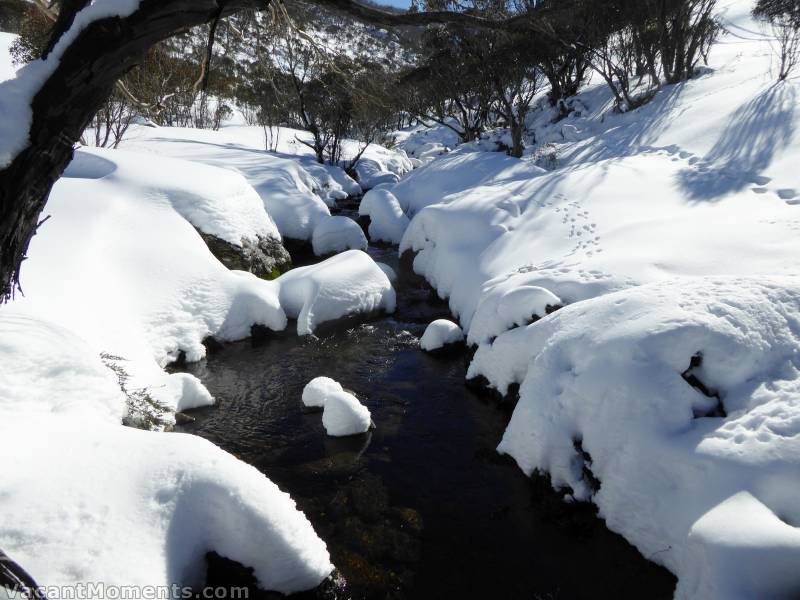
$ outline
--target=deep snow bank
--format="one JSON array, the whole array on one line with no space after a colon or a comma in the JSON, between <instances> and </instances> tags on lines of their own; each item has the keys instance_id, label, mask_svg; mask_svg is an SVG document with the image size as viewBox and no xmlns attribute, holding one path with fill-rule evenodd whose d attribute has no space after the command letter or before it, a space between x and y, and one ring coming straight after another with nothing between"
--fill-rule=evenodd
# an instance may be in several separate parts
<instances>
[{"instance_id":1,"label":"deep snow bank","mask_svg":"<svg viewBox=\"0 0 800 600\"><path fill-rule=\"evenodd\" d=\"M536 470L551 474L554 487L569 487L574 498L594 500L610 528L623 534L647 556L679 575L679 598L792 597L800 591L800 575L790 565L800 560L800 511L796 500L800 491L800 283L799 279L695 278L641 286L572 305L535 324L512 330L481 346L469 371L486 376L501 391L512 381L521 381L520 400L498 450L512 455L526 474ZM690 374L707 389L691 385Z\"/></svg>"},{"instance_id":2,"label":"deep snow bank","mask_svg":"<svg viewBox=\"0 0 800 600\"><path fill-rule=\"evenodd\" d=\"M187 159L238 171L255 188L282 235L289 238L311 241L318 227L331 229L329 207L335 206L336 201L362 193L362 187L345 173L340 167L315 163L312 151L298 140L308 138L305 132L284 128L275 128L276 151L266 152L264 132L260 127L230 126L217 131L166 127L154 128L134 126L122 144L124 148ZM364 151L365 173L369 172L369 181L365 181L365 187L375 185L375 181L394 181L413 167L405 154L373 144ZM343 161L360 150L358 142L346 140L343 145ZM360 248L360 240L346 237L340 239L352 242L348 248Z\"/></svg>"},{"instance_id":3,"label":"deep snow bank","mask_svg":"<svg viewBox=\"0 0 800 600\"><path fill-rule=\"evenodd\" d=\"M327 550L291 499L259 472L206 441L193 436L143 431L120 426L120 421L129 409L129 399L122 391L118 374L111 370L98 349L66 328L20 312L15 303L0 310L0 452L4 458L4 475L0 484L0 537L5 552L25 567L41 587L96 582L108 585L203 585L206 552L212 550L252 567L262 587L288 592L315 588L332 570Z\"/></svg>"},{"instance_id":4,"label":"deep snow bank","mask_svg":"<svg viewBox=\"0 0 800 600\"><path fill-rule=\"evenodd\" d=\"M316 587L333 569L325 546L293 501L257 470L197 436L148 432L114 425L88 424L81 419L48 416L19 420L0 417L0 448L6 461L0 496L0 536L5 551L28 571L42 587L102 581L106 586L121 585L171 586L204 585L205 553L211 550L252 568L262 588L288 593ZM30 444L32 429L43 443Z\"/></svg>"},{"instance_id":5,"label":"deep snow bank","mask_svg":"<svg viewBox=\"0 0 800 600\"><path fill-rule=\"evenodd\" d=\"M436 173L432 187L444 188L468 177L482 166L501 169L483 183L446 196L443 202L424 207L410 223L399 249L415 251L414 270L425 276L448 301L468 332L477 307L495 286L512 279L507 288L523 285L541 287L568 303L629 287L676 276L715 274L750 275L798 271L800 212L776 196L755 195L749 190L733 191L711 201L694 201L685 195L681 175L690 165L674 158L674 152L663 150L574 166L534 177L526 176L522 160L506 169L491 153L453 153L409 175L400 185L410 185L419 174L429 179Z\"/></svg>"}]
</instances>

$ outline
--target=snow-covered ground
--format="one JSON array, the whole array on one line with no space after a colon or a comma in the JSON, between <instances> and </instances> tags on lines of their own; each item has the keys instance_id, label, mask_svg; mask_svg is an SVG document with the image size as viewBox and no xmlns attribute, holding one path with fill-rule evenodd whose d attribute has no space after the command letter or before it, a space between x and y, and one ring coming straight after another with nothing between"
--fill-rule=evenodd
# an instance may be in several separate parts
<instances>
[{"instance_id":1,"label":"snow-covered ground","mask_svg":"<svg viewBox=\"0 0 800 600\"><path fill-rule=\"evenodd\" d=\"M297 139L307 140L306 132L285 128L273 128L272 135L277 142L273 151L267 153L265 131L260 127L230 125L218 131L164 127L154 128L134 125L123 141L122 148L185 159L238 171L255 188L282 235L288 238L311 241L317 228L330 229L330 210L338 200L362 194L362 185L352 179L339 167L317 163L310 149ZM412 169L412 164L403 151L393 151L372 143L361 157L369 167L361 170L365 176L363 190L385 180L394 181ZM343 150L344 161L361 149L357 141L345 140ZM361 240L351 238L349 248L361 248ZM323 255L331 251L328 246L321 246Z\"/></svg>"},{"instance_id":2,"label":"snow-covered ground","mask_svg":"<svg viewBox=\"0 0 800 600\"><path fill-rule=\"evenodd\" d=\"M800 591L800 518L796 500L800 486L799 302L800 244L800 136L797 80L776 84L770 42L749 16L751 1L720 2L720 18L727 32L712 51L709 68L687 83L664 87L650 104L626 114L613 113L610 93L595 81L570 102L576 111L557 123L544 103L533 111L528 123L535 138L521 161L487 151L505 132L491 132L481 141L453 148L442 126L425 133L419 127L394 135L400 147L428 163L398 182L371 193L365 215L397 214L388 223L409 219L399 250L415 252L414 266L449 302L472 344L478 346L467 376L481 376L502 393L520 383L520 401L498 451L512 455L526 473L547 473L569 500L593 500L611 529L620 532L647 557L679 575L678 598L795 597Z\"/></svg>"}]
</instances>

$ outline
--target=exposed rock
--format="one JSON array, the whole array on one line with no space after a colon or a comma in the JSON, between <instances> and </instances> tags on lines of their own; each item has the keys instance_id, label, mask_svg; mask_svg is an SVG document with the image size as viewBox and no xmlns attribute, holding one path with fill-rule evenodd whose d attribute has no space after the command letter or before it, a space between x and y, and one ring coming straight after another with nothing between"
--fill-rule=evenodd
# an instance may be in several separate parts
<instances>
[{"instance_id":1,"label":"exposed rock","mask_svg":"<svg viewBox=\"0 0 800 600\"><path fill-rule=\"evenodd\" d=\"M199 232L212 254L229 269L247 271L265 279L274 279L291 268L292 264L291 256L281 241L273 237L259 237L257 242L249 239L243 239L241 246L236 246L215 236L201 232Z\"/></svg>"}]
</instances>

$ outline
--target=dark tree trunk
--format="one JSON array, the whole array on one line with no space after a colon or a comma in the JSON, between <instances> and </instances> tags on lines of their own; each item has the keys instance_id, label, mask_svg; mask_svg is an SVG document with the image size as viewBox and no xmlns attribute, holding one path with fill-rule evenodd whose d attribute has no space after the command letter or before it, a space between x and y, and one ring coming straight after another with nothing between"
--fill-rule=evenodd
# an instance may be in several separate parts
<instances>
[{"instance_id":1,"label":"dark tree trunk","mask_svg":"<svg viewBox=\"0 0 800 600\"><path fill-rule=\"evenodd\" d=\"M52 186L73 157L73 146L89 122L108 97L117 79L140 61L152 45L186 28L211 21L219 14L219 6L215 0L143 0L138 11L126 18L113 17L96 21L83 30L65 51L55 72L47 79L34 98L32 103L33 119L29 136L29 145L17 155L8 167L0 171L0 301L9 299L19 285L19 269L40 221L40 216ZM248 7L265 7L268 0L231 0L225 4L225 12L231 12Z\"/></svg>"}]
</instances>

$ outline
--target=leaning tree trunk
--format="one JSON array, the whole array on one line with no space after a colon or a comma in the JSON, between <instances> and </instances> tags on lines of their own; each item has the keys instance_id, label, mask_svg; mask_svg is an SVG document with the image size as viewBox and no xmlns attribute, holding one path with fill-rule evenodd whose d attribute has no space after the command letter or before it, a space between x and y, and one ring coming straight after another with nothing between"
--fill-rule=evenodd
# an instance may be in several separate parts
<instances>
[{"instance_id":1,"label":"leaning tree trunk","mask_svg":"<svg viewBox=\"0 0 800 600\"><path fill-rule=\"evenodd\" d=\"M109 96L117 79L138 63L152 45L184 29L211 21L220 14L220 7L215 0L142 0L139 9L126 18L114 17L97 20L86 27L63 52L57 68L41 87L32 102L33 119L29 132L29 143L0 174L0 301L9 299L19 285L19 271L30 242L40 222L40 216L52 186L72 158L74 145L93 116ZM266 7L269 0L231 0L223 4L226 13L246 8Z\"/></svg>"}]
</instances>

